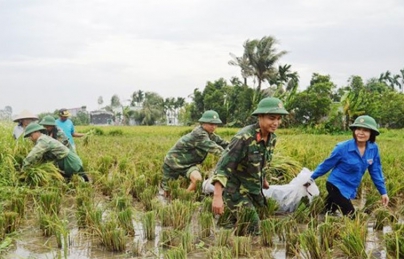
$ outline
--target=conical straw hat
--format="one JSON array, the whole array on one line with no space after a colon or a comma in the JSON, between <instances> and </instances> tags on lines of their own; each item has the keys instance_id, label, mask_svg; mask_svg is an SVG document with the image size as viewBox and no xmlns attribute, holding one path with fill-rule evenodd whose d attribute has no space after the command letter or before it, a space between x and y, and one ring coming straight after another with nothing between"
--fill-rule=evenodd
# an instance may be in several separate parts
<instances>
[{"instance_id":1,"label":"conical straw hat","mask_svg":"<svg viewBox=\"0 0 404 259\"><path fill-rule=\"evenodd\" d=\"M37 116L26 110L23 110L21 113L16 116L13 120L15 122L17 122L22 119L36 119L37 121L38 117Z\"/></svg>"}]
</instances>

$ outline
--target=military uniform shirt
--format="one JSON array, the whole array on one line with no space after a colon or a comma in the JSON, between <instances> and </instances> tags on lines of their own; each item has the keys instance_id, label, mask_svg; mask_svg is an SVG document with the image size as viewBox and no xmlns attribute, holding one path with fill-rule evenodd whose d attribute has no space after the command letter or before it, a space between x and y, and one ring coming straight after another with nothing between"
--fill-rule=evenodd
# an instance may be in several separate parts
<instances>
[{"instance_id":1,"label":"military uniform shirt","mask_svg":"<svg viewBox=\"0 0 404 259\"><path fill-rule=\"evenodd\" d=\"M165 157L164 162L167 166L168 165L172 170L189 168L198 164L202 163L206 157L209 152L215 155L220 155L227 146L228 142L224 140L214 133L210 134L205 130L204 130L202 126L198 126L191 132L187 134L180 138L177 142L169 151Z\"/></svg>"},{"instance_id":2,"label":"military uniform shirt","mask_svg":"<svg viewBox=\"0 0 404 259\"><path fill-rule=\"evenodd\" d=\"M273 152L276 142L276 135L271 133L266 144L262 138L261 140L260 128L258 124L254 124L245 127L238 132L232 139L229 145L223 153L217 165L216 170L211 182L215 185L215 182L220 182L224 188L224 191L230 193L240 193L241 195L250 194L248 193L257 195L261 194L262 186L265 175L264 174L264 169L272 159Z\"/></svg>"},{"instance_id":3,"label":"military uniform shirt","mask_svg":"<svg viewBox=\"0 0 404 259\"><path fill-rule=\"evenodd\" d=\"M42 135L37 139L36 144L24 160L24 166L26 166L39 162L43 160L59 160L67 157L70 151L69 149L58 141L44 134L40 134Z\"/></svg>"}]
</instances>

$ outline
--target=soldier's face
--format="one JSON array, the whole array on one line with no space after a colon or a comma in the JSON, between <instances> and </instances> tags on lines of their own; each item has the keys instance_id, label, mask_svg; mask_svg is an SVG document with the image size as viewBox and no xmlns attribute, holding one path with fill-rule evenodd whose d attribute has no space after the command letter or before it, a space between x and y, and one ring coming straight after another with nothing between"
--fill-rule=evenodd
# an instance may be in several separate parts
<instances>
[{"instance_id":1,"label":"soldier's face","mask_svg":"<svg viewBox=\"0 0 404 259\"><path fill-rule=\"evenodd\" d=\"M35 143L39 137L41 133L38 131L37 132L33 132L32 135L31 133L29 137L30 139L31 140Z\"/></svg>"},{"instance_id":2,"label":"soldier's face","mask_svg":"<svg viewBox=\"0 0 404 259\"><path fill-rule=\"evenodd\" d=\"M267 114L261 114L263 115L259 115L259 123L261 131L265 132L266 133L274 133L280 125L282 120L282 116L281 115Z\"/></svg>"},{"instance_id":3,"label":"soldier's face","mask_svg":"<svg viewBox=\"0 0 404 259\"><path fill-rule=\"evenodd\" d=\"M54 126L46 125L44 125L44 126L48 132L51 132L52 131Z\"/></svg>"},{"instance_id":4,"label":"soldier's face","mask_svg":"<svg viewBox=\"0 0 404 259\"><path fill-rule=\"evenodd\" d=\"M217 128L217 124L207 123L203 123L202 126L204 129L205 130L209 133L213 133L216 129Z\"/></svg>"}]
</instances>

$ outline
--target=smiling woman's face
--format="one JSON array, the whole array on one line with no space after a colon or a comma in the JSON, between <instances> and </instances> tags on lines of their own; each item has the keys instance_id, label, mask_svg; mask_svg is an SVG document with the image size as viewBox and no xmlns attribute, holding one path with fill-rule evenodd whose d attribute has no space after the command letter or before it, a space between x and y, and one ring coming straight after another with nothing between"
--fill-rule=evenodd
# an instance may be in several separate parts
<instances>
[{"instance_id":1,"label":"smiling woman's face","mask_svg":"<svg viewBox=\"0 0 404 259\"><path fill-rule=\"evenodd\" d=\"M357 127L354 131L355 140L360 143L366 142L370 139L371 131L370 129L365 128Z\"/></svg>"}]
</instances>

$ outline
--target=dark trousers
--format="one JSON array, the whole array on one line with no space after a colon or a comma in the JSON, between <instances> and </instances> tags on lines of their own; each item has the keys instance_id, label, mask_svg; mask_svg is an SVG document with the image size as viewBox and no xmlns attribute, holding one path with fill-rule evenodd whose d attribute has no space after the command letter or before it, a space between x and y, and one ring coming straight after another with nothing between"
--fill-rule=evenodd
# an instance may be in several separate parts
<instances>
[{"instance_id":1,"label":"dark trousers","mask_svg":"<svg viewBox=\"0 0 404 259\"><path fill-rule=\"evenodd\" d=\"M353 218L355 210L352 203L350 199L345 198L341 193L339 189L334 185L327 181L326 184L326 188L328 192L326 199L325 209L329 212L335 212L338 208L343 214L344 215L349 215Z\"/></svg>"}]
</instances>

